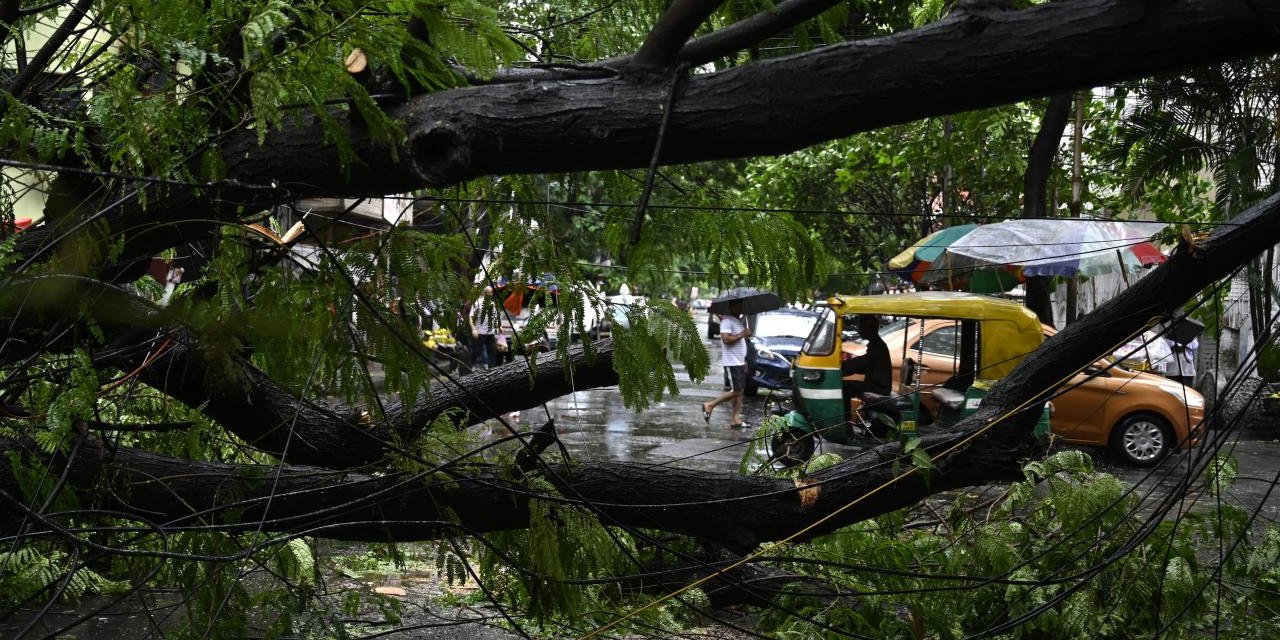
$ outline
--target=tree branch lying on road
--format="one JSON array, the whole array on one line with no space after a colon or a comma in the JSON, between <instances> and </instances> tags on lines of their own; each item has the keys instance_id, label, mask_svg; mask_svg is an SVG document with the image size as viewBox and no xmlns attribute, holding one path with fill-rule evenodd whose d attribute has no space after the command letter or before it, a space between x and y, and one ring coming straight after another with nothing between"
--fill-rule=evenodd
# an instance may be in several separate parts
<instances>
[{"instance_id":1,"label":"tree branch lying on road","mask_svg":"<svg viewBox=\"0 0 1280 640\"><path fill-rule=\"evenodd\" d=\"M374 476L294 466L268 467L194 462L94 441L70 461L68 479L86 505L99 495L100 505L169 527L210 526L229 531L262 530L360 540L434 538L459 528L474 533L528 526L528 500L547 499L590 507L604 523L691 535L743 553L766 541L807 538L909 505L940 490L1019 479L1021 462L1037 453L1041 445L1031 436L1041 403L1059 385L1064 371L1079 371L1152 322L1164 318L1202 288L1226 276L1280 238L1280 197L1279 193L1247 211L1197 245L1183 245L1163 265L1097 311L1054 336L991 390L980 410L947 432L922 437L922 444L935 458L927 477L899 458L900 445L888 443L809 476L800 486L790 480L600 461L544 465L541 474L559 490L556 496L536 495L500 468L443 470L427 475L398 474ZM9 523L36 508L12 503L22 493L8 468L0 472L0 487L9 497ZM527 381L506 375L491 397L521 388ZM40 456L21 442L6 440L1 448L28 456ZM61 476L66 461L47 457L51 472Z\"/></svg>"}]
</instances>

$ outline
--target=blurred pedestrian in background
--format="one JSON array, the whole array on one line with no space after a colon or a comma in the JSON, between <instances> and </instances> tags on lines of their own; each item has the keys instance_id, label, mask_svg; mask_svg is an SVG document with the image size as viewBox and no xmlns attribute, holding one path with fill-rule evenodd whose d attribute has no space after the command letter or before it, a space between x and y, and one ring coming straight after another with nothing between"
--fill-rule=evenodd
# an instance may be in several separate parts
<instances>
[{"instance_id":1,"label":"blurred pedestrian in background","mask_svg":"<svg viewBox=\"0 0 1280 640\"><path fill-rule=\"evenodd\" d=\"M491 322L491 318L486 315L484 301L491 296L493 292L492 287L486 286L480 299L475 302L471 318L471 331L473 339L472 347L474 363L486 369L496 365L498 356L495 330Z\"/></svg>"},{"instance_id":2,"label":"blurred pedestrian in background","mask_svg":"<svg viewBox=\"0 0 1280 640\"><path fill-rule=\"evenodd\" d=\"M1193 338L1189 343L1185 344L1166 338L1171 354L1164 369L1164 375L1187 386L1194 386L1196 372L1195 357L1198 346L1198 339Z\"/></svg>"}]
</instances>

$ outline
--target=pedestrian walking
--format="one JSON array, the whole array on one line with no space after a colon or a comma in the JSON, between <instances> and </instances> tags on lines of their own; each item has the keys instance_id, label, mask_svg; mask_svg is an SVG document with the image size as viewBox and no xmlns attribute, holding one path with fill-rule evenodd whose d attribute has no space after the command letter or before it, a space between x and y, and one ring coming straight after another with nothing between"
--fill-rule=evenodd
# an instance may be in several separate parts
<instances>
[{"instance_id":1,"label":"pedestrian walking","mask_svg":"<svg viewBox=\"0 0 1280 640\"><path fill-rule=\"evenodd\" d=\"M748 426L742 419L741 415L747 372L748 337L752 334L740 314L721 314L720 319L720 338L722 342L722 366L729 383L729 389L713 400L702 405L704 421L710 424L712 413L716 407L725 402L732 402L732 411L729 428L743 428Z\"/></svg>"},{"instance_id":2,"label":"pedestrian walking","mask_svg":"<svg viewBox=\"0 0 1280 640\"><path fill-rule=\"evenodd\" d=\"M497 345L494 328L486 315L483 302L492 295L493 291L491 287L486 286L482 297L476 301L471 318L471 331L473 339L473 352L474 363L482 366L486 369L496 365L498 361Z\"/></svg>"},{"instance_id":3,"label":"pedestrian walking","mask_svg":"<svg viewBox=\"0 0 1280 640\"><path fill-rule=\"evenodd\" d=\"M1194 338L1188 343L1185 344L1165 338L1172 354L1165 368L1165 376L1188 386L1193 386L1196 374L1195 355L1198 348L1198 339Z\"/></svg>"}]
</instances>

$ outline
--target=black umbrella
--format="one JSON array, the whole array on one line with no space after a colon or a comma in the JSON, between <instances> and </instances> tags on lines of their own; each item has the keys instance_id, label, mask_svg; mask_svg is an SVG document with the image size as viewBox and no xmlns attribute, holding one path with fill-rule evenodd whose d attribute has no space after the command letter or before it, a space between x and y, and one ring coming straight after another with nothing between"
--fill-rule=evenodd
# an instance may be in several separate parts
<instances>
[{"instance_id":1,"label":"black umbrella","mask_svg":"<svg viewBox=\"0 0 1280 640\"><path fill-rule=\"evenodd\" d=\"M783 306L783 302L777 294L752 287L737 287L722 293L719 297L713 299L709 307L709 313L735 315L750 315L778 309Z\"/></svg>"},{"instance_id":2,"label":"black umbrella","mask_svg":"<svg viewBox=\"0 0 1280 640\"><path fill-rule=\"evenodd\" d=\"M1184 316L1167 324L1167 336L1176 343L1183 345L1187 345L1193 340L1197 339L1203 332L1205 328L1204 323L1189 317Z\"/></svg>"}]
</instances>

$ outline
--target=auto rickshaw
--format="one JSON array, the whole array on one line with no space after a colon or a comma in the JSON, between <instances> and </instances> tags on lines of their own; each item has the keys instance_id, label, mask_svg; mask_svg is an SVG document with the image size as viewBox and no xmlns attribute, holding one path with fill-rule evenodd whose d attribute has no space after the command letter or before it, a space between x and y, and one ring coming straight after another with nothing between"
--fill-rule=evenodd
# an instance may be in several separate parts
<instances>
[{"instance_id":1,"label":"auto rickshaw","mask_svg":"<svg viewBox=\"0 0 1280 640\"><path fill-rule=\"evenodd\" d=\"M793 409L784 415L785 427L771 442L775 458L787 463L799 463L811 457L817 438L848 445L872 437L884 438L895 432L902 437L914 437L918 426L935 429L951 425L976 411L991 384L1011 371L1045 340L1037 316L1026 307L1014 302L977 294L941 291L869 296L839 295L829 298L793 365ZM902 349L901 374L894 393L889 396L867 393L855 398L843 397L841 363L861 348L847 344L858 336L847 330L862 313L895 319L896 323L882 329L881 336L907 328L899 344L888 344L889 350ZM925 322L954 322L954 330L930 334L951 336L950 353L953 374L940 383L922 384L921 373L941 349L924 344ZM1049 408L1047 403L1035 432L1043 437L1049 431Z\"/></svg>"}]
</instances>

